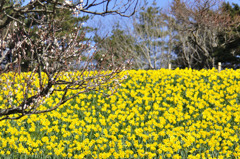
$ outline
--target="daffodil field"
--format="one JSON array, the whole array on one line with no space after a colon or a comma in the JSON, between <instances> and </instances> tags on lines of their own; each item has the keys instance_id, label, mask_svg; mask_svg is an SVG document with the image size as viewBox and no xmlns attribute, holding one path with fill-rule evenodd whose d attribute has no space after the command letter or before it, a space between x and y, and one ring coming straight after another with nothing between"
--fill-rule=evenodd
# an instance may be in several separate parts
<instances>
[{"instance_id":1,"label":"daffodil field","mask_svg":"<svg viewBox=\"0 0 240 159\"><path fill-rule=\"evenodd\" d=\"M69 101L57 109L49 113L27 116L17 120L4 120L0 122L0 158L11 158L104 158L171 158L175 159L182 158L200 158L240 158L240 70L234 70L228 69L224 70L219 73L216 69L208 70L204 70L178 69L174 70L160 69L162 70L136 71L127 71L122 73L129 75L126 81L118 88L118 92L109 97L105 97L102 93L104 90L82 94L73 100ZM2 108L7 101L5 98L4 91L0 91L0 107ZM57 99L57 94L49 98L47 104L55 103ZM21 101L21 95L20 94L17 100Z\"/></svg>"}]
</instances>

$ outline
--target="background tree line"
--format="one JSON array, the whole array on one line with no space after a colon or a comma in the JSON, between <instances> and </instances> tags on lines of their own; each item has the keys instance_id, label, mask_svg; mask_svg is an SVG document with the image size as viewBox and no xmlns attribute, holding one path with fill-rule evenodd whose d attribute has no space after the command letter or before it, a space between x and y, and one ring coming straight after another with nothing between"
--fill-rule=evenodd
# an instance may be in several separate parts
<instances>
[{"instance_id":1,"label":"background tree line","mask_svg":"<svg viewBox=\"0 0 240 159\"><path fill-rule=\"evenodd\" d=\"M240 39L239 30L240 19L239 17L240 11L238 4L232 4L218 0L194 0L190 1L184 0L173 0L169 8L160 8L155 0L151 5L146 1L140 5L134 16L127 20L129 24L125 24L121 21L117 22L109 33L103 35L101 27L94 28L87 25L81 25L84 23L88 24L91 14L83 16L74 16L74 10L77 11L77 9L71 10L62 9L55 12L54 16L55 25L62 29L56 31L55 36L63 37L63 35L69 35L74 32L74 28L80 28L81 36L78 36L78 42L89 45L94 43L95 48L98 53L94 55L94 63L98 69L102 68L106 69L119 67L117 66L131 62L131 69L153 69L166 68L170 62L175 67L185 68L186 67L198 69L215 67L218 62L222 62L224 67L239 68L239 48L238 44ZM10 38L22 38L19 35L23 34L22 26L14 26L17 24L10 23L8 28L0 27L8 33L12 32ZM32 61L27 59L30 55L29 48L25 55L17 65L21 65L21 70L26 71L34 65ZM26 16L17 17L25 21L25 28L32 27L32 31L37 32L39 24ZM84 54L81 55L82 63L78 63L77 59L71 63L71 69L78 68L87 60L89 55L85 53L91 51L84 44L85 48ZM33 14L28 13L27 15L39 20L46 13L42 12ZM64 49L66 44L66 38L61 40L60 48ZM92 39L86 33L95 33ZM17 3L13 1L4 1L5 5L8 3ZM11 15L13 10L9 9L5 11ZM8 49L14 48L14 43L10 44ZM35 39L38 39L38 34L35 34ZM7 38L3 34L1 38ZM110 12L101 15L111 14ZM0 21L4 27L4 23ZM7 60L15 60L9 58ZM6 64L6 60L2 62ZM92 14L92 17L97 15ZM13 33L14 27L16 29ZM60 0L59 2L65 2Z\"/></svg>"},{"instance_id":2,"label":"background tree line","mask_svg":"<svg viewBox=\"0 0 240 159\"><path fill-rule=\"evenodd\" d=\"M218 62L222 62L224 67L237 68L240 66L240 52L239 48L240 32L240 8L238 4L231 4L228 2L223 2L220 0L194 0L190 1L186 0L173 0L168 9L164 8L159 8L156 2L149 4L145 1L136 14L129 20L131 24L129 26L121 27L120 25L116 24L109 36L105 37L99 36L101 29L97 31L95 41L98 45L98 51L104 54L112 54L113 58L120 63L131 59L132 67L136 69L152 69L167 68L168 64L170 63L177 67L183 68L187 67L196 69L211 68L217 65ZM97 57L95 58L100 62L101 58ZM128 52L128 56L123 55Z\"/></svg>"}]
</instances>

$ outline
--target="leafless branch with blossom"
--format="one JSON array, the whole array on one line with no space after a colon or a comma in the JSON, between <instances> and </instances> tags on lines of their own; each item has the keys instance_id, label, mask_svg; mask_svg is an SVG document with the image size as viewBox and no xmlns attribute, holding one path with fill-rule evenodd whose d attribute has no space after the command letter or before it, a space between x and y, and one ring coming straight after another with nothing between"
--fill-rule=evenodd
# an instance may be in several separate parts
<instances>
[{"instance_id":1,"label":"leafless branch with blossom","mask_svg":"<svg viewBox=\"0 0 240 159\"><path fill-rule=\"evenodd\" d=\"M130 16L134 11L131 14L127 15L127 9L131 6L136 7L138 0L128 0L127 2L115 0L89 1L75 1L70 3L67 1L54 0L50 1L46 0L34 0L23 6L16 3L8 4L7 0L3 0L0 4L0 19L1 51L2 55L0 59L1 64L10 53L13 60L8 62L0 71L0 88L5 93L1 94L6 100L5 107L0 107L0 120L11 119L18 119L26 115L36 114L48 112L56 109L61 105L74 98L80 94L99 89L99 87L110 88L116 88L123 79L119 74L123 69L123 65L104 71L98 68L93 59L96 49L89 41L84 41L85 33L80 24L76 24L75 28L71 34L61 35L57 34L62 30L61 26L55 16L57 11L71 10L74 13L78 14L82 12L98 15L117 14L122 16ZM49 97L54 95L58 95L58 101L46 107L41 106L46 104ZM29 66L27 72L21 72L21 62L28 62ZM78 71L69 71L75 61L80 61L80 65L77 67ZM104 11L92 11L91 8L100 5L104 6ZM4 53L4 48L9 48L8 52ZM26 22L26 19L30 20L30 24ZM106 55L104 58L112 58ZM35 17L36 13L40 16ZM21 83L18 82L21 77Z\"/></svg>"}]
</instances>

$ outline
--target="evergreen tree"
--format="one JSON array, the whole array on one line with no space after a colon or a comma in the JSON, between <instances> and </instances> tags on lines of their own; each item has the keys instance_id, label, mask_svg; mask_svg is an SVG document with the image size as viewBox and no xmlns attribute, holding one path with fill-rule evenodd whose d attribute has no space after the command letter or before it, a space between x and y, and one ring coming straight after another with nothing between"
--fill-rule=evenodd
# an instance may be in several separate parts
<instances>
[{"instance_id":1,"label":"evergreen tree","mask_svg":"<svg viewBox=\"0 0 240 159\"><path fill-rule=\"evenodd\" d=\"M140 13L136 15L134 21L133 25L134 29L134 35L138 48L137 50L138 54L138 56L134 58L141 69L155 69L159 68L166 67L171 57L166 53L166 47L165 43L167 34L166 25L161 9L161 8L158 7L156 2L154 2L148 7L142 7ZM147 6L147 2L145 2L145 6Z\"/></svg>"},{"instance_id":2,"label":"evergreen tree","mask_svg":"<svg viewBox=\"0 0 240 159\"><path fill-rule=\"evenodd\" d=\"M98 43L99 51L103 55L112 55L113 59L115 59L116 63L120 64L125 62L131 60L131 67L135 69L156 69L164 67L166 68L168 63L171 61L171 51L166 50L168 49L166 42L168 38L167 28L162 11L157 5L156 1L150 5L145 1L145 5L141 9L132 19L131 23L123 28L124 29L120 28L118 24L114 27L109 37L103 38L99 38L98 34L96 37ZM100 56L96 57L97 61L103 65L101 61L104 57ZM107 63L104 64L107 65Z\"/></svg>"},{"instance_id":3,"label":"evergreen tree","mask_svg":"<svg viewBox=\"0 0 240 159\"><path fill-rule=\"evenodd\" d=\"M220 42L220 46L222 46L218 48L216 52L216 60L222 62L224 67L239 68L240 60L240 26L236 27L236 24L235 24L231 26L233 28L231 32L223 32L219 33ZM232 3L232 6L228 1L227 3L223 3L222 8L230 14L231 21L233 21L240 18L240 7L238 4ZM229 41L226 43L224 43L224 39L227 37L231 37Z\"/></svg>"},{"instance_id":4,"label":"evergreen tree","mask_svg":"<svg viewBox=\"0 0 240 159\"><path fill-rule=\"evenodd\" d=\"M128 34L123 30L122 30L118 24L116 24L108 37L102 37L97 34L96 33L94 39L97 44L98 50L97 48L98 53L94 58L98 65L98 68L103 68L105 69L110 68L114 68L118 67L123 64L125 64L125 66L128 66L132 60L134 52L132 52L134 49L134 40L132 36ZM112 64L111 66L108 64Z\"/></svg>"}]
</instances>

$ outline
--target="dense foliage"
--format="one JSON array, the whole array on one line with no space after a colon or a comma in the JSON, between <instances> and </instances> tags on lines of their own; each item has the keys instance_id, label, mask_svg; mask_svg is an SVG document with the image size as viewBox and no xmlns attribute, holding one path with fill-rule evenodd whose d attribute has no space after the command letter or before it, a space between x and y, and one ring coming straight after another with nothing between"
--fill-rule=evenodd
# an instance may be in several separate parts
<instances>
[{"instance_id":1,"label":"dense foliage","mask_svg":"<svg viewBox=\"0 0 240 159\"><path fill-rule=\"evenodd\" d=\"M189 69L179 70L181 69L171 70L162 69L157 71L128 71L123 73L129 75L125 83L123 83L118 92L109 97L103 96L103 93L110 94L110 90L98 89L100 91L81 94L75 99L68 101L56 110L44 114L25 116L18 120L5 120L0 122L0 154L1 158L52 158L56 157L61 158L170 158L236 158L240 156L240 92L240 70L225 70L219 73L216 69L198 71ZM24 74L14 79L19 81L19 85L10 86L6 85L1 89L0 96L0 108L6 107L9 101L5 96L10 88L21 87ZM58 93L49 98L43 107L47 107L52 104L58 102ZM15 102L24 97L18 92L18 96ZM1 79L5 80L3 75L1 75ZM7 76L12 77L11 72Z\"/></svg>"}]
</instances>

